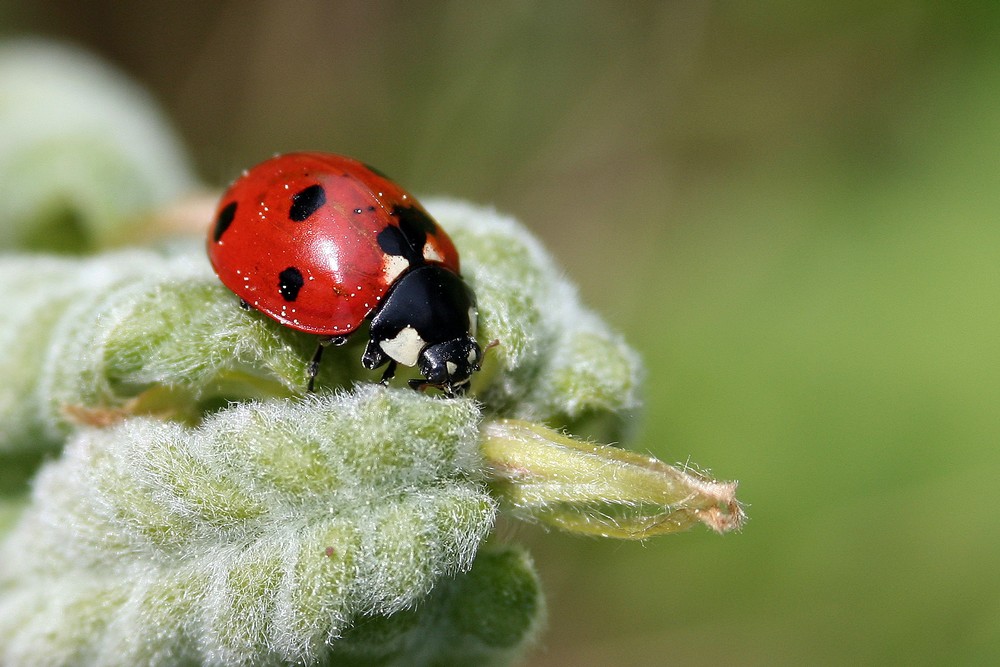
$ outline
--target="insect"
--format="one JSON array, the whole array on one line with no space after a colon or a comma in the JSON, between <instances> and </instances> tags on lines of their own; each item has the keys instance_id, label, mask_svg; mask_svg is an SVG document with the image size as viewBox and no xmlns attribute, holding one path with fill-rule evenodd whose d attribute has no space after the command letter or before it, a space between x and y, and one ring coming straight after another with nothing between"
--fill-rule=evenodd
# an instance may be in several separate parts
<instances>
[{"instance_id":1,"label":"insect","mask_svg":"<svg viewBox=\"0 0 1000 667\"><path fill-rule=\"evenodd\" d=\"M479 370L483 352L476 340L477 307L475 294L461 276L458 253L452 241L413 196L375 169L348 157L315 152L278 155L244 172L222 196L207 241L209 259L221 282L239 297L243 306L257 310L285 326L319 336L317 350L307 369L308 389L312 391L323 352L327 345L341 345L368 320L370 336L361 361L368 370L387 365L381 380L386 384L394 375L398 364L417 367L424 377L409 381L413 388L437 387L450 397L466 392L472 373Z\"/></svg>"}]
</instances>

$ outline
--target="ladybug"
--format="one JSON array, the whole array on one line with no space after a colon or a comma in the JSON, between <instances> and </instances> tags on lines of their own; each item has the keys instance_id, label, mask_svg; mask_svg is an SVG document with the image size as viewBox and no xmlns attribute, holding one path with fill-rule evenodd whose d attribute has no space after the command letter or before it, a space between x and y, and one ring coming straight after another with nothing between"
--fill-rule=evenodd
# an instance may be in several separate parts
<instances>
[{"instance_id":1,"label":"ladybug","mask_svg":"<svg viewBox=\"0 0 1000 667\"><path fill-rule=\"evenodd\" d=\"M241 299L242 307L255 309L287 327L321 337L308 371L308 388L311 392L325 346L343 344L366 320L370 322L369 339L361 361L368 370L387 365L381 381L387 384L399 365L416 366L424 377L409 382L415 388L437 387L450 397L465 393L472 373L479 370L483 352L476 340L477 310L475 294L461 277L458 253L451 239L411 195L380 172L356 160L333 154L307 152L278 155L244 172L221 197L207 243L209 259L220 280Z\"/></svg>"}]
</instances>

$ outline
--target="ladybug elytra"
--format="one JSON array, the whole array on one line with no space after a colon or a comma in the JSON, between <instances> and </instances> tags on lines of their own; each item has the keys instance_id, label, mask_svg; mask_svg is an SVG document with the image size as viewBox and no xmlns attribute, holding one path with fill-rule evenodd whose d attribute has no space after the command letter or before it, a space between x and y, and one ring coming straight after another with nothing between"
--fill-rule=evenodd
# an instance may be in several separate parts
<instances>
[{"instance_id":1,"label":"ladybug elytra","mask_svg":"<svg viewBox=\"0 0 1000 667\"><path fill-rule=\"evenodd\" d=\"M472 374L479 369L483 352L476 340L477 312L475 295L460 275L459 256L450 238L408 192L374 169L350 158L324 153L292 153L274 157L243 173L221 197L208 240L208 256L219 278L244 304L293 329L321 336L316 353L308 368L308 387L311 392L325 345L342 345L366 320L370 320L369 339L361 361L368 370L387 365L381 381L391 380L398 364L417 367L424 378L409 381L414 388L438 387L451 397L465 392Z\"/></svg>"}]
</instances>

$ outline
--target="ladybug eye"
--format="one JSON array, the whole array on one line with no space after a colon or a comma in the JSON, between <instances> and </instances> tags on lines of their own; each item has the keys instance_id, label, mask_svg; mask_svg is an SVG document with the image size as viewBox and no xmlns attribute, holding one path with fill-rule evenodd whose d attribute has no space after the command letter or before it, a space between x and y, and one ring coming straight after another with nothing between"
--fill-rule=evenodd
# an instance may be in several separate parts
<instances>
[{"instance_id":1,"label":"ladybug eye","mask_svg":"<svg viewBox=\"0 0 1000 667\"><path fill-rule=\"evenodd\" d=\"M289 218L295 222L300 222L304 221L308 218L318 209L326 203L326 195L325 191L321 185L317 184L307 187L292 196L292 204L289 213Z\"/></svg>"}]
</instances>

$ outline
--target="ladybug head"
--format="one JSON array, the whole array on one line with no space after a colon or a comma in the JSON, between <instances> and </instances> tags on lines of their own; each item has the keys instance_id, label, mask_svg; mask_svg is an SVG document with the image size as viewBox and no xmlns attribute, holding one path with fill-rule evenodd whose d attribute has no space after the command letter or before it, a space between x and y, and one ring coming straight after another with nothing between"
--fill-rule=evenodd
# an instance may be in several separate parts
<instances>
[{"instance_id":1,"label":"ladybug head","mask_svg":"<svg viewBox=\"0 0 1000 667\"><path fill-rule=\"evenodd\" d=\"M421 351L418 362L419 369L425 379L416 383L419 387L433 386L439 388L449 396L463 395L467 389L471 374L479 370L483 354L482 349L471 335L461 337L428 346Z\"/></svg>"}]
</instances>

